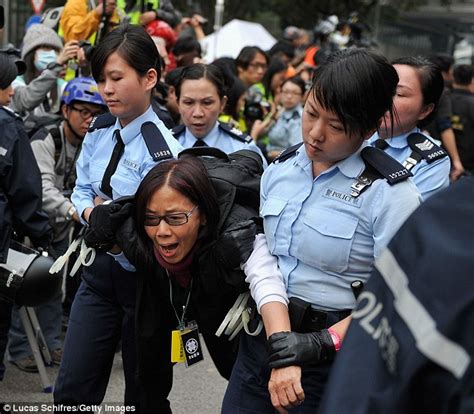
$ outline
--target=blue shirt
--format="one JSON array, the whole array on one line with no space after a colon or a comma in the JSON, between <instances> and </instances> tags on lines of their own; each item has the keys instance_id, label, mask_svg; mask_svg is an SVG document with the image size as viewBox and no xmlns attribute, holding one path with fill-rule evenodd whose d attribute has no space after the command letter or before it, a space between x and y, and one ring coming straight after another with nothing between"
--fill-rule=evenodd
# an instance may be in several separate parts
<instances>
[{"instance_id":1,"label":"blue shirt","mask_svg":"<svg viewBox=\"0 0 474 414\"><path fill-rule=\"evenodd\" d=\"M302 134L301 130L302 126L302 116L303 108L301 103L294 108L282 112L274 126L270 130L268 134L269 140L269 144L267 148L268 152L273 151L281 151L302 141Z\"/></svg>"},{"instance_id":2,"label":"blue shirt","mask_svg":"<svg viewBox=\"0 0 474 414\"><path fill-rule=\"evenodd\" d=\"M425 200L438 191L444 188L448 187L450 170L451 166L449 157L445 157L437 160L430 164L424 159L421 160L410 170L414 177L412 178L415 184L418 188L424 200ZM421 132L417 127L405 134L390 138L384 141L389 145L384 151L398 161L403 164L411 154L412 150L407 141L407 136L414 132ZM369 142L372 146L379 137L377 133L370 138Z\"/></svg>"},{"instance_id":3,"label":"blue shirt","mask_svg":"<svg viewBox=\"0 0 474 414\"><path fill-rule=\"evenodd\" d=\"M366 167L359 153L364 145L355 153L313 178L312 163L302 146L295 156L279 164L271 164L263 174L261 189L261 215L264 220L264 227L270 252L277 257L289 297L295 296L307 301L318 309L331 310L353 309L355 301L350 285L355 280L367 281L375 259L408 216L421 202L420 194L410 179L391 186L385 179L377 180L357 198L351 196L351 185Z\"/></svg>"},{"instance_id":4,"label":"blue shirt","mask_svg":"<svg viewBox=\"0 0 474 414\"><path fill-rule=\"evenodd\" d=\"M146 112L122 128L118 119L113 126L96 130L86 134L82 146L82 150L76 164L77 176L76 184L71 199L81 219L85 209L89 207L94 208L94 199L97 195L104 199L110 199L100 189L104 173L109 162L116 142L114 131L118 129L125 145L124 151L116 170L111 179L111 183L113 199L129 195L134 195L141 181L156 163L150 154L140 130L143 123L150 121L156 124L162 133L173 155L177 155L182 149L180 145L153 111L151 105Z\"/></svg>"},{"instance_id":5,"label":"blue shirt","mask_svg":"<svg viewBox=\"0 0 474 414\"><path fill-rule=\"evenodd\" d=\"M218 148L227 154L243 149L248 149L258 153L264 161L264 167L266 167L267 163L261 151L253 141L248 142L239 139L227 133L226 131L219 127L219 122L216 122L215 126L211 130L202 140L210 147ZM185 148L191 148L198 139L191 132L187 127L184 131L178 138L179 143ZM243 137L249 136L243 133L242 132Z\"/></svg>"}]
</instances>

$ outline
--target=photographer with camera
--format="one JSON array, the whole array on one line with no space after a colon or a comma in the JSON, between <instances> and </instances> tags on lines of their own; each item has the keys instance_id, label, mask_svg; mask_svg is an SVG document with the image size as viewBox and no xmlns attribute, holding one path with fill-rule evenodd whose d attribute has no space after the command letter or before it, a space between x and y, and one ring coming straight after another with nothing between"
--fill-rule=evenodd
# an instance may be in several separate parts
<instances>
[{"instance_id":1,"label":"photographer with camera","mask_svg":"<svg viewBox=\"0 0 474 414\"><path fill-rule=\"evenodd\" d=\"M70 41L64 45L56 32L42 24L37 24L30 27L24 37L21 55L26 65L26 72L15 79L12 85L15 91L10 108L24 116L32 113L37 116L50 116L55 119L60 117L60 98L66 83L62 77L67 63L70 59L76 58L79 48L78 41Z\"/></svg>"},{"instance_id":2,"label":"photographer with camera","mask_svg":"<svg viewBox=\"0 0 474 414\"><path fill-rule=\"evenodd\" d=\"M31 139L31 146L41 173L43 210L48 214L51 227L55 231L50 253L54 258L64 254L69 245L69 234L71 227L75 222L80 223L78 215L70 199L76 180L75 165L81 149L81 145L92 118L105 112L106 106L98 91L97 85L92 78L76 78L69 82L61 98L61 112L64 119L59 125L55 125L50 128L44 127L37 131ZM62 315L62 293L61 291L49 302L36 308L38 318L54 363L59 365L62 355L60 338ZM37 367L31 352L22 324L15 308L13 312L12 325L10 332L9 353L10 361L23 371L28 372L37 372Z\"/></svg>"},{"instance_id":3,"label":"photographer with camera","mask_svg":"<svg viewBox=\"0 0 474 414\"><path fill-rule=\"evenodd\" d=\"M92 1L76 0L67 0L62 13L59 32L66 42L73 40L79 41L86 40L95 45L100 40L96 37L101 37L116 26L120 21L119 15L117 9L117 4L116 0L99 0L97 6L91 7L96 3Z\"/></svg>"},{"instance_id":4,"label":"photographer with camera","mask_svg":"<svg viewBox=\"0 0 474 414\"><path fill-rule=\"evenodd\" d=\"M282 60L277 58L273 58L270 63L261 81L254 84L249 87L245 101L244 115L247 125L247 129L261 150L266 154L269 141L267 133L274 124L277 112L277 106L279 102L280 87L284 80L288 68L288 64Z\"/></svg>"}]
</instances>

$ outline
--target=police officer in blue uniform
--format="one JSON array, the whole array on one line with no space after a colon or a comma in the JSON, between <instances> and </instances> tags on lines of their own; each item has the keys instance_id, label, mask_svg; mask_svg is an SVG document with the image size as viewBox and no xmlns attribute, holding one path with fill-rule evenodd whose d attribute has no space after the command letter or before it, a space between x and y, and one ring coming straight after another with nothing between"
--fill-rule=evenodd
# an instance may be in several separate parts
<instances>
[{"instance_id":1,"label":"police officer in blue uniform","mask_svg":"<svg viewBox=\"0 0 474 414\"><path fill-rule=\"evenodd\" d=\"M42 212L42 194L41 175L20 117L7 108L14 93L11 85L17 75L22 73L26 67L22 61L14 62L10 56L4 53L0 53L0 127L2 132L0 136L0 263L6 263L9 250L11 236L16 232L23 236L28 235L35 246L47 249L52 236L52 232L47 215ZM11 316L11 304L4 301L0 298L0 382L3 378L5 368L3 362L7 342ZM8 278L1 278L0 283L6 283L9 288Z\"/></svg>"},{"instance_id":2,"label":"police officer in blue uniform","mask_svg":"<svg viewBox=\"0 0 474 414\"><path fill-rule=\"evenodd\" d=\"M255 144L250 136L226 123L222 123L217 120L227 101L226 90L223 76L220 69L215 65L194 64L183 69L176 90L179 110L183 124L173 129L173 134L184 148L203 146L214 147L219 149L226 153L230 153L243 149L250 149L258 153L264 158L260 150Z\"/></svg>"},{"instance_id":3,"label":"police officer in blue uniform","mask_svg":"<svg viewBox=\"0 0 474 414\"><path fill-rule=\"evenodd\" d=\"M335 362L320 412L324 414L341 413L367 414L372 413L399 414L431 413L436 414L461 413L466 414L474 412L474 291L471 286L474 266L473 244L474 224L474 177L466 177L431 198L413 213L375 263L375 270L360 296L342 349Z\"/></svg>"},{"instance_id":4,"label":"police officer in blue uniform","mask_svg":"<svg viewBox=\"0 0 474 414\"><path fill-rule=\"evenodd\" d=\"M447 153L434 141L419 130L430 123L434 116L444 87L443 78L438 68L425 58L419 57L409 57L395 60L393 64L399 76L399 81L394 102L397 116L393 119L387 114L384 118L381 129L370 140L371 144L381 149L404 165L414 175L413 180L417 186L424 200L449 185L450 161Z\"/></svg>"},{"instance_id":5,"label":"police officer in blue uniform","mask_svg":"<svg viewBox=\"0 0 474 414\"><path fill-rule=\"evenodd\" d=\"M271 280L265 275L246 276L266 330L258 337L242 336L238 356L223 403L222 413L273 413L275 408L282 413L291 408L295 413L313 413L317 410L335 353L339 349L348 315L356 303L350 284L357 279L364 282L368 279L374 260L406 218L420 204L420 194L409 179L410 173L397 162L380 150L369 146L365 142L378 127L380 118L391 109L398 78L394 68L383 58L367 50L351 49L335 53L325 65L318 67L303 113L302 128L303 143L285 150L269 167L262 177L260 210L270 253L277 257L283 280ZM350 73L350 77L340 75Z\"/></svg>"},{"instance_id":6,"label":"police officer in blue uniform","mask_svg":"<svg viewBox=\"0 0 474 414\"><path fill-rule=\"evenodd\" d=\"M102 115L93 121L84 140L81 154L77 162L77 179L72 200L81 219L90 225L91 231L107 231L109 226L95 211L94 206L108 200L134 194L142 179L155 164L177 155L181 147L153 111L151 104L151 93L159 77L159 58L155 45L143 28L136 26L123 26L106 35L95 51L92 60L93 75L102 96L110 109L110 114ZM136 405L138 401L135 376L136 364L136 353L134 327L136 277L133 268L123 256L114 257L98 251L94 264L83 271L83 280L72 307L64 349L64 353L54 393L55 402L63 404L100 403L104 397L117 344L122 339L122 355L125 374L125 404Z\"/></svg>"}]
</instances>

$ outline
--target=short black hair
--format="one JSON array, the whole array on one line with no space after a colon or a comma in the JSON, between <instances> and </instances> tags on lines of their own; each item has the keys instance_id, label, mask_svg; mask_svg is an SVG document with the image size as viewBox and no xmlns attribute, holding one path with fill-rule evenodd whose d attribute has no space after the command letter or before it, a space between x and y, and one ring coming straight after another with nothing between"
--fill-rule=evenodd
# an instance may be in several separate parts
<instances>
[{"instance_id":1,"label":"short black hair","mask_svg":"<svg viewBox=\"0 0 474 414\"><path fill-rule=\"evenodd\" d=\"M257 54L262 54L265 58L268 64L269 59L267 54L260 48L256 46L245 46L240 52L236 59L236 66L246 70L250 64Z\"/></svg>"},{"instance_id":2,"label":"short black hair","mask_svg":"<svg viewBox=\"0 0 474 414\"><path fill-rule=\"evenodd\" d=\"M175 86L175 90L176 96L178 100L180 99L181 89L182 84L186 80L198 80L203 78L207 80L213 84L216 88L219 98L222 99L227 93L227 89L223 74L219 67L211 64L210 65L202 64L192 64L192 65L184 67L181 73L178 81Z\"/></svg>"},{"instance_id":3,"label":"short black hair","mask_svg":"<svg viewBox=\"0 0 474 414\"><path fill-rule=\"evenodd\" d=\"M266 94L266 98L269 99L271 94L273 94L273 91L271 91L271 83L274 76L278 73L282 72L286 72L288 68L288 64L279 58L276 57L271 59L267 69L264 75L262 81L263 86L264 84Z\"/></svg>"},{"instance_id":4,"label":"short black hair","mask_svg":"<svg viewBox=\"0 0 474 414\"><path fill-rule=\"evenodd\" d=\"M459 65L455 67L453 71L453 75L455 83L460 85L467 86L471 84L472 83L473 75L473 66L469 65Z\"/></svg>"},{"instance_id":5,"label":"short black hair","mask_svg":"<svg viewBox=\"0 0 474 414\"><path fill-rule=\"evenodd\" d=\"M343 49L332 54L324 65L319 66L314 73L312 89L313 96L325 110L332 112L337 115L344 128L345 132L356 133L364 136L373 131L378 130L380 121L388 110L393 118L393 99L399 79L396 70L384 57L366 49L359 48Z\"/></svg>"},{"instance_id":6,"label":"short black hair","mask_svg":"<svg viewBox=\"0 0 474 414\"><path fill-rule=\"evenodd\" d=\"M165 84L172 87L176 88L176 87L178 83L182 72L184 68L185 67L179 67L175 69L166 73L165 78Z\"/></svg>"},{"instance_id":7,"label":"short black hair","mask_svg":"<svg viewBox=\"0 0 474 414\"><path fill-rule=\"evenodd\" d=\"M282 89L284 85L288 83L292 83L299 87L302 95L304 95L306 91L306 84L304 80L301 77L297 76L293 76L295 77L291 77L284 80L281 86Z\"/></svg>"},{"instance_id":8,"label":"short black hair","mask_svg":"<svg viewBox=\"0 0 474 414\"><path fill-rule=\"evenodd\" d=\"M200 43L196 39L191 36L184 36L179 38L178 38L172 50L173 54L176 56L184 54L193 53L200 57L202 53L202 49Z\"/></svg>"},{"instance_id":9,"label":"short black hair","mask_svg":"<svg viewBox=\"0 0 474 414\"><path fill-rule=\"evenodd\" d=\"M158 76L158 80L161 76L161 58L154 42L144 28L135 25L123 24L107 34L99 43L92 53L91 64L92 77L98 82L102 78L105 65L107 60L112 54L116 52L141 76L145 76L149 69L156 69Z\"/></svg>"},{"instance_id":10,"label":"short black hair","mask_svg":"<svg viewBox=\"0 0 474 414\"><path fill-rule=\"evenodd\" d=\"M223 113L231 116L234 120L238 120L240 115L239 113L240 109L237 106L239 100L246 92L247 88L243 82L236 76L235 76L227 94L228 99L224 108Z\"/></svg>"},{"instance_id":11,"label":"short black hair","mask_svg":"<svg viewBox=\"0 0 474 414\"><path fill-rule=\"evenodd\" d=\"M429 115L418 123L418 128L423 128L429 124L435 117L440 98L444 89L444 82L440 67L435 64L427 58L423 56L411 56L409 57L403 57L392 61L392 64L396 64L409 66L415 69L419 79L423 98L423 104L428 105L432 104L434 105L433 109Z\"/></svg>"},{"instance_id":12,"label":"short black hair","mask_svg":"<svg viewBox=\"0 0 474 414\"><path fill-rule=\"evenodd\" d=\"M8 88L12 83L18 75L18 69L12 57L6 53L0 53L0 89L4 90Z\"/></svg>"},{"instance_id":13,"label":"short black hair","mask_svg":"<svg viewBox=\"0 0 474 414\"><path fill-rule=\"evenodd\" d=\"M286 55L288 58L293 59L295 55L295 48L290 42L283 40L281 40L274 44L270 50L268 52L269 57L278 56L281 54Z\"/></svg>"},{"instance_id":14,"label":"short black hair","mask_svg":"<svg viewBox=\"0 0 474 414\"><path fill-rule=\"evenodd\" d=\"M449 72L454 63L454 59L451 55L440 53L428 57L428 60L434 64L443 72Z\"/></svg>"}]
</instances>

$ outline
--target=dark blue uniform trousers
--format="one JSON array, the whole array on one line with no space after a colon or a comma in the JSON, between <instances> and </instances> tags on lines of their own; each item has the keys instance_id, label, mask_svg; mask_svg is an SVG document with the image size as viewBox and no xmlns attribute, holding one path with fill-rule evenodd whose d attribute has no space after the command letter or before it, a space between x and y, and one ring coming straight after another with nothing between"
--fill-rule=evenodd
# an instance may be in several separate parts
<instances>
[{"instance_id":1,"label":"dark blue uniform trousers","mask_svg":"<svg viewBox=\"0 0 474 414\"><path fill-rule=\"evenodd\" d=\"M135 405L138 400L135 374L136 364L135 325L134 321L136 288L136 274L125 270L109 255L98 252L93 265L83 269L83 279L74 300L71 310L68 329L65 340L63 356L54 391L54 403L71 404L98 404L103 400L106 390L116 349L120 338L122 342L122 355L125 378L125 404Z\"/></svg>"},{"instance_id":2,"label":"dark blue uniform trousers","mask_svg":"<svg viewBox=\"0 0 474 414\"><path fill-rule=\"evenodd\" d=\"M272 406L268 388L268 383L271 371L267 364L268 355L265 347L266 339L264 329L261 334L256 337L252 337L242 332L239 351L225 395L222 407L221 414L260 414L277 412ZM310 365L302 368L302 386L305 393L305 400L303 404L291 409L291 413L306 414L316 414L328 376L331 364L330 363Z\"/></svg>"}]
</instances>

